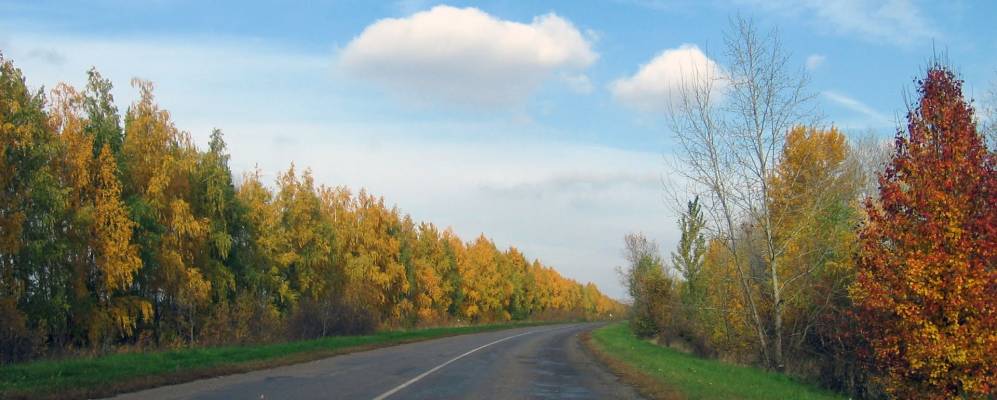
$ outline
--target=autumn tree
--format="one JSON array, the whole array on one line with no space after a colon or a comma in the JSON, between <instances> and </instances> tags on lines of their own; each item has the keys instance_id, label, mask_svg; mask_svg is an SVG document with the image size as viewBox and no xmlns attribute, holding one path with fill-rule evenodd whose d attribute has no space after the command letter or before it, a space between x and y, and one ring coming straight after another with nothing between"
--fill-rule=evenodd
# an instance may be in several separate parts
<instances>
[{"instance_id":1,"label":"autumn tree","mask_svg":"<svg viewBox=\"0 0 997 400\"><path fill-rule=\"evenodd\" d=\"M530 302L530 291L534 289L535 285L529 272L529 262L521 252L514 247L510 247L505 253L505 257L506 263L502 265L503 269L502 274L506 278L508 294L506 310L510 319L521 320L527 318L531 312L532 306Z\"/></svg>"},{"instance_id":2,"label":"autumn tree","mask_svg":"<svg viewBox=\"0 0 997 400\"><path fill-rule=\"evenodd\" d=\"M297 301L298 295L290 288L281 255L285 238L280 233L280 214L274 202L273 194L262 181L262 174L258 169L244 175L237 191L237 199L245 211L246 234L248 238L245 252L240 254L244 259L238 264L245 267L239 270L237 284L249 291L263 303L286 311Z\"/></svg>"},{"instance_id":3,"label":"autumn tree","mask_svg":"<svg viewBox=\"0 0 997 400\"><path fill-rule=\"evenodd\" d=\"M192 176L196 163L196 150L188 134L175 127L168 112L159 108L155 102L151 82L135 79L132 84L139 89L140 97L129 109L125 119L125 138L121 148L126 177L124 194L132 215L137 224L137 241L144 266L140 274L140 288L147 299L153 299L156 316L156 332L160 342L195 341L199 314L205 312L210 298L211 285L197 261L208 239L208 219L196 214L192 206Z\"/></svg>"},{"instance_id":4,"label":"autumn tree","mask_svg":"<svg viewBox=\"0 0 997 400\"><path fill-rule=\"evenodd\" d=\"M485 319L492 319L501 308L501 300L500 296L503 277L498 272L498 261L499 253L492 242L485 235L480 235L476 240L467 245L466 256L458 265L462 278L462 290L465 296L463 314L467 318L474 320Z\"/></svg>"},{"instance_id":5,"label":"autumn tree","mask_svg":"<svg viewBox=\"0 0 997 400\"><path fill-rule=\"evenodd\" d=\"M748 312L747 298L741 295L743 288L734 266L736 261L724 242L718 238L711 238L707 243L700 278L705 289L703 293L703 305L695 311L699 324L694 331L699 337L691 338L699 343L699 352L707 354L721 354L732 359L750 362L757 353L753 348L756 342L754 327L747 319L751 317Z\"/></svg>"},{"instance_id":6,"label":"autumn tree","mask_svg":"<svg viewBox=\"0 0 997 400\"><path fill-rule=\"evenodd\" d=\"M115 158L119 157L123 143L123 133L120 123L120 117L111 92L113 86L110 80L103 77L95 68L91 68L87 73L88 78L82 102L82 107L86 115L87 123L84 129L87 135L93 138L94 150L94 156L97 157L102 149L107 146Z\"/></svg>"},{"instance_id":7,"label":"autumn tree","mask_svg":"<svg viewBox=\"0 0 997 400\"><path fill-rule=\"evenodd\" d=\"M663 318L668 312L667 308L671 301L671 281L666 277L663 260L659 254L657 244L642 234L629 234L624 237L625 248L624 255L628 263L627 267L618 269L633 301L630 325L639 336L654 336L663 330L673 328L663 323Z\"/></svg>"},{"instance_id":8,"label":"autumn tree","mask_svg":"<svg viewBox=\"0 0 997 400\"><path fill-rule=\"evenodd\" d=\"M342 264L347 282L346 294L350 302L369 313L377 320L396 324L404 313L395 306L406 297L409 290L409 283L405 266L401 261L401 239L398 235L401 223L397 210L387 208L382 198L375 197L363 190L354 197L347 196L342 198L343 204L339 206L343 215L336 217L338 229L343 248Z\"/></svg>"},{"instance_id":9,"label":"autumn tree","mask_svg":"<svg viewBox=\"0 0 997 400\"><path fill-rule=\"evenodd\" d=\"M196 214L208 220L207 242L197 261L204 271L211 284L215 302L223 302L236 293L235 271L240 268L234 264L238 261L237 253L244 241L239 237L244 235L243 210L236 197L236 191L229 165L229 155L221 130L215 129L211 133L207 151L199 153L192 174L192 206Z\"/></svg>"},{"instance_id":10,"label":"autumn tree","mask_svg":"<svg viewBox=\"0 0 997 400\"><path fill-rule=\"evenodd\" d=\"M936 64L929 68L925 77L917 81L919 100L908 113L906 131L897 131L895 153L880 181L880 205L866 200L867 222L861 229L857 279L851 290L864 333L871 347L871 357L885 392L900 398L986 398L994 395L997 384L997 331L997 263L997 174L994 153L987 149L981 134L977 132L971 106L963 99L962 83L949 68Z\"/></svg>"},{"instance_id":11,"label":"autumn tree","mask_svg":"<svg viewBox=\"0 0 997 400\"><path fill-rule=\"evenodd\" d=\"M45 98L41 91L33 92L28 89L21 71L0 54L0 314L0 319L5 327L0 333L0 358L7 360L29 356L35 343L44 343L51 334L61 340L67 332L66 309L69 305L69 270L62 266L65 237L60 233L66 210L66 193L59 185L57 174L53 167L58 155L58 144L48 127L44 110Z\"/></svg>"},{"instance_id":12,"label":"autumn tree","mask_svg":"<svg viewBox=\"0 0 997 400\"><path fill-rule=\"evenodd\" d=\"M152 319L152 308L149 301L140 297L131 289L135 278L142 266L134 239L134 230L136 226L122 197L123 190L121 180L121 152L123 141L123 133L117 108L113 102L111 82L99 74L94 67L87 72L88 80L81 101L85 123L82 130L92 143L93 152L92 183L93 220L90 237L93 259L90 268L91 276L99 277L93 281L92 295L105 309L106 317L101 319L113 328L113 339L129 338L134 334L139 321ZM79 190L86 191L82 186ZM67 147L67 154L71 153Z\"/></svg>"},{"instance_id":13,"label":"autumn tree","mask_svg":"<svg viewBox=\"0 0 997 400\"><path fill-rule=\"evenodd\" d=\"M336 305L335 288L340 285L342 273L334 258L334 242L344 239L336 231L320 190L315 184L311 171L306 168L300 175L293 163L291 167L277 177L277 189L274 199L277 221L275 236L276 244L276 259L283 278L289 286L289 290L298 299L297 304L293 304L291 328L297 337L314 337L327 335L334 330L340 318Z\"/></svg>"},{"instance_id":14,"label":"autumn tree","mask_svg":"<svg viewBox=\"0 0 997 400\"><path fill-rule=\"evenodd\" d=\"M49 115L51 130L56 133L61 145L58 167L61 184L67 191L68 208L63 230L68 237L66 263L71 267L73 292L71 311L76 340L85 340L92 346L107 346L110 341L130 337L139 321L151 319L152 311L148 302L130 293L129 289L141 265L137 248L132 240L134 224L121 197L118 164L113 154L112 145L96 141L101 129L110 131L110 125L95 129L83 106L93 99L64 84L56 87L52 94L53 101ZM91 71L91 81L97 76L95 71Z\"/></svg>"},{"instance_id":15,"label":"autumn tree","mask_svg":"<svg viewBox=\"0 0 997 400\"><path fill-rule=\"evenodd\" d=\"M330 275L334 273L331 255L331 243L334 238L332 227L323 212L321 203L310 171L306 170L299 176L293 164L288 170L277 178L278 188L275 201L277 208L281 213L279 231L285 238L281 252L281 260L292 289L301 295L316 300L321 298L329 291Z\"/></svg>"},{"instance_id":16,"label":"autumn tree","mask_svg":"<svg viewBox=\"0 0 997 400\"><path fill-rule=\"evenodd\" d=\"M775 174L770 178L771 194L770 202L771 218L782 250L778 253L779 274L783 277L782 286L785 321L783 335L788 340L786 351L793 357L787 364L798 369L807 364L815 364L824 369L821 379L830 386L848 386L850 371L837 367L852 361L851 348L842 347L841 331L851 305L847 297L847 288L854 276L852 257L857 241L854 228L861 220L857 199L865 183L862 167L851 154L852 150L844 134L834 127L824 129L812 127L796 126L788 134Z\"/></svg>"},{"instance_id":17,"label":"autumn tree","mask_svg":"<svg viewBox=\"0 0 997 400\"><path fill-rule=\"evenodd\" d=\"M238 342L266 339L283 333L283 318L297 303L299 296L291 287L281 256L285 238L280 229L280 213L274 201L274 195L262 181L262 173L257 169L244 175L236 191L236 201L240 209L241 233L235 237L235 244L240 247L232 264L237 293L228 317L227 327L213 328L226 336L225 343L234 340Z\"/></svg>"},{"instance_id":18,"label":"autumn tree","mask_svg":"<svg viewBox=\"0 0 997 400\"><path fill-rule=\"evenodd\" d=\"M413 286L414 296L414 303L418 320L427 323L437 322L445 319L452 300L452 292L454 288L446 282L446 276L451 273L451 266L446 250L446 244L443 240L439 231L433 224L423 223L418 226L418 239L414 246L412 260L414 279Z\"/></svg>"}]
</instances>

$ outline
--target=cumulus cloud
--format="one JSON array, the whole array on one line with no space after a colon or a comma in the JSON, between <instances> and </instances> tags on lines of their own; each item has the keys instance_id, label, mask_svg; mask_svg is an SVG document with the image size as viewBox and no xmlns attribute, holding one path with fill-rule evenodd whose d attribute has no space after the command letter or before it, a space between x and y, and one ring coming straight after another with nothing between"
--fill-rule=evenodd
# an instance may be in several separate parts
<instances>
[{"instance_id":1,"label":"cumulus cloud","mask_svg":"<svg viewBox=\"0 0 997 400\"><path fill-rule=\"evenodd\" d=\"M809 71L813 71L823 65L826 60L826 56L819 54L813 54L808 56L805 62L806 69Z\"/></svg>"},{"instance_id":2,"label":"cumulus cloud","mask_svg":"<svg viewBox=\"0 0 997 400\"><path fill-rule=\"evenodd\" d=\"M389 18L380 20L367 27L339 53L339 66L350 75L375 82L406 96L422 100L440 100L464 104L468 102L481 105L508 105L521 101L557 71L581 71L599 58L592 49L589 40L570 22L553 13L535 17L529 24L499 19L475 8L457 8L446 6L438 6L403 18Z\"/></svg>"},{"instance_id":3,"label":"cumulus cloud","mask_svg":"<svg viewBox=\"0 0 997 400\"><path fill-rule=\"evenodd\" d=\"M722 76L722 68L714 61L705 55L695 44L683 44L677 48L664 51L647 63L641 66L637 73L632 76L619 79L610 84L609 88L616 100L641 111L665 111L679 99L681 88L685 85L705 79L716 79Z\"/></svg>"}]
</instances>

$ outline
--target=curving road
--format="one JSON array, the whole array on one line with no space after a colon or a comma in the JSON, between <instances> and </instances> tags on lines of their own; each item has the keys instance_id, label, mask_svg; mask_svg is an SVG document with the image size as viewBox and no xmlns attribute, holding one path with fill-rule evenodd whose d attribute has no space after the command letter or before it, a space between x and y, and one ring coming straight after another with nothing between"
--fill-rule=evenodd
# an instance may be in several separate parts
<instances>
[{"instance_id":1,"label":"curving road","mask_svg":"<svg viewBox=\"0 0 997 400\"><path fill-rule=\"evenodd\" d=\"M638 399L638 394L605 370L583 350L578 338L579 334L599 324L565 324L525 328L450 337L350 354L289 366L192 382L121 395L116 399L378 399Z\"/></svg>"}]
</instances>

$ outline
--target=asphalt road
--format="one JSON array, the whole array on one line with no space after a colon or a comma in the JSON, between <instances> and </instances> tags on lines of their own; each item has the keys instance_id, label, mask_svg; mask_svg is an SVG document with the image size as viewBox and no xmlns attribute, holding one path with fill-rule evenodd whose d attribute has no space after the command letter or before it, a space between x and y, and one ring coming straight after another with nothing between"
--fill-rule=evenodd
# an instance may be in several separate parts
<instances>
[{"instance_id":1,"label":"asphalt road","mask_svg":"<svg viewBox=\"0 0 997 400\"><path fill-rule=\"evenodd\" d=\"M117 399L264 399L510 399L639 399L635 391L621 383L586 353L579 340L580 333L593 328L598 324L565 324L525 328L450 337L338 356L306 363L247 373L208 379L121 395Z\"/></svg>"}]
</instances>

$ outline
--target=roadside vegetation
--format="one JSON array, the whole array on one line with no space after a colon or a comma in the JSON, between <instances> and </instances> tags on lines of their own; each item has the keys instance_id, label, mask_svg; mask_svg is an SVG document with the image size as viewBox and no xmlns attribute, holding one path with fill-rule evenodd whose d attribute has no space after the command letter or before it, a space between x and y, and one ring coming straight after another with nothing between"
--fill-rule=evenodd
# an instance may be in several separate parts
<instances>
[{"instance_id":1,"label":"roadside vegetation","mask_svg":"<svg viewBox=\"0 0 997 400\"><path fill-rule=\"evenodd\" d=\"M687 349L697 356L722 359L791 375L856 398L993 398L997 393L997 169L997 157L984 138L994 130L976 112L953 68L935 59L915 82L916 97L891 147L874 140L849 138L832 123L821 122L803 69L792 65L775 32L762 34L750 20L735 18L728 33L722 69L700 72L701 81L685 83L668 113L677 147L671 192L680 211L681 238L667 261L654 241L638 233L624 237L628 265L619 269L632 298L630 327L636 336ZM716 373L721 366L633 340L624 328L616 326L600 332L610 353L617 352L704 399L711 384L730 392L713 392L716 398L799 398L803 395L765 393L777 377L729 366L730 375Z\"/></svg>"},{"instance_id":2,"label":"roadside vegetation","mask_svg":"<svg viewBox=\"0 0 997 400\"><path fill-rule=\"evenodd\" d=\"M221 375L267 368L318 359L340 354L379 347L456 335L532 326L537 323L508 323L471 326L389 331L369 335L332 337L272 344L191 348L154 352L134 352L92 357L79 357L60 360L46 360L0 366L0 399L28 398L43 398L64 399L101 397L123 392Z\"/></svg>"},{"instance_id":3,"label":"roadside vegetation","mask_svg":"<svg viewBox=\"0 0 997 400\"><path fill-rule=\"evenodd\" d=\"M702 399L734 399L751 400L784 399L819 400L844 399L845 397L795 380L783 374L748 366L743 366L702 358L658 345L637 337L626 323L616 323L594 330L591 334L591 345L604 357L609 357L623 363L626 367L616 371L627 381L635 385L644 392L656 397L693 400ZM643 374L657 382L644 382L636 374Z\"/></svg>"},{"instance_id":4,"label":"roadside vegetation","mask_svg":"<svg viewBox=\"0 0 997 400\"><path fill-rule=\"evenodd\" d=\"M233 177L222 131L213 131L206 149L194 145L190 134L175 126L168 111L157 106L151 82L135 79L132 84L141 96L121 114L111 94L112 83L91 68L85 89L59 84L49 92L29 90L21 70L0 54L0 365L37 359L110 354L119 352L270 343L405 328L533 320L600 319L622 314L623 305L603 295L595 285L578 283L513 248L499 249L486 235L467 242L449 230L416 221L370 193L316 183L309 170L291 166L270 182L259 170Z\"/></svg>"}]
</instances>

